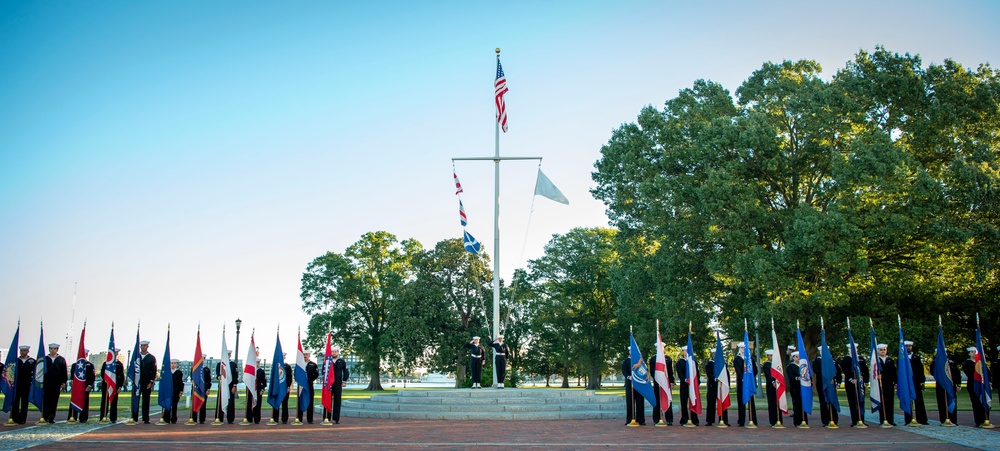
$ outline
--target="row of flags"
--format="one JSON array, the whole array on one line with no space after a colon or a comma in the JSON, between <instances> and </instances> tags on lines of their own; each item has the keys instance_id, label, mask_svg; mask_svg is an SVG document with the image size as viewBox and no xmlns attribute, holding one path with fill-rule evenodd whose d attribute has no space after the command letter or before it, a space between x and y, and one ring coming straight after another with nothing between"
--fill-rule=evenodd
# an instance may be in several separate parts
<instances>
[{"instance_id":1,"label":"row of flags","mask_svg":"<svg viewBox=\"0 0 1000 451\"><path fill-rule=\"evenodd\" d=\"M656 362L651 379L634 337L630 332L630 362L632 366L631 385L654 408L659 398L660 408L665 411L672 406L671 387L666 375L664 347L657 322ZM916 389L913 382L913 373L900 319L896 386L901 410L911 414L911 402L916 399ZM934 378L945 391L948 412L956 412L956 384L961 383L951 379L942 326L939 324L938 342L932 367ZM826 341L825 328L821 326L820 339L820 356L821 366L819 387L831 409L841 412L835 384L836 368L832 354ZM712 379L718 382L716 411L720 414L731 406L730 389L730 375L725 359L721 337L717 332ZM988 370L977 316L975 366L973 391L986 409L990 410L992 397ZM681 406L699 415L702 411L697 365L689 327L685 349L686 373L677 375L688 384L688 406ZM883 364L878 353L878 343L873 324L870 330L869 400L872 412L878 412L882 403L881 379ZM770 355L770 374L776 383L776 396L779 410L784 414L788 414L787 389L778 340L772 321L772 351ZM745 363L743 372L741 397L746 404L757 392L756 375L753 370L748 331L745 327L741 352ZM812 366L802 351L799 358L802 405L804 414L812 414L813 397ZM862 374L859 355L848 320L847 332L852 366L856 375ZM864 384L854 384L861 412L865 409ZM797 325L796 331L797 349L805 350L801 330ZM654 393L652 380L659 384L659 393Z\"/></svg>"},{"instance_id":2,"label":"row of flags","mask_svg":"<svg viewBox=\"0 0 1000 451\"><path fill-rule=\"evenodd\" d=\"M0 376L0 393L4 394L3 412L9 412L12 408L16 387L20 326L19 322L4 364L4 370ZM87 360L85 343L86 327L84 323L79 342L77 360L72 364L71 373L73 380L70 405L74 411L81 413L86 395L85 386L85 372ZM289 383L284 366L284 358L279 337L277 337L267 402L274 408L280 408L287 394ZM173 378L171 372L170 330L168 325L166 344L162 357L158 390L158 404L165 409L170 409L173 392ZM29 402L41 410L43 399L42 385L48 366L44 351L44 327L40 331L35 371L29 393ZM322 404L328 410L332 410L331 387L337 382L332 354L332 334L327 334L326 348L321 375L323 386ZM132 384L132 410L138 412L142 358L140 354L140 331L137 326L135 346L125 374ZM256 399L256 384L257 356L254 336L252 333L242 374L242 380L251 393L250 406L256 406L261 400ZM303 348L299 332L294 379L299 384L298 395L298 410L305 411L310 401L305 389L309 384ZM108 398L113 397L122 388L117 386L115 358L117 354L115 345L114 324L112 324L107 353L104 380ZM221 360L218 373L219 387L228 387L236 375L232 374L225 334L223 329ZM192 410L197 413L206 405L207 393L203 378L192 376ZM199 325L191 374L202 374L205 363L202 350ZM221 388L218 392L220 406L228 404L231 391Z\"/></svg>"}]
</instances>

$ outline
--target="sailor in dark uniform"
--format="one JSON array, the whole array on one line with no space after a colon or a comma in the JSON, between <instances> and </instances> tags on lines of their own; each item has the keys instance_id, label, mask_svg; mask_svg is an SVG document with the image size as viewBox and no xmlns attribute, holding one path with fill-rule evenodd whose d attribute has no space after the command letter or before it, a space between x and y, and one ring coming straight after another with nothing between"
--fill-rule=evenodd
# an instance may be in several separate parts
<instances>
[{"instance_id":1,"label":"sailor in dark uniform","mask_svg":"<svg viewBox=\"0 0 1000 451\"><path fill-rule=\"evenodd\" d=\"M228 373L230 378L228 386L229 394L228 402L223 413L221 408L217 407L217 420L221 421L225 421L229 424L233 424L235 417L235 400L237 393L238 380L237 375L242 374L238 372L236 362L232 359L232 351L228 351L229 363ZM223 379L222 360L216 366L216 376L220 381ZM217 389L222 390L225 389L220 385Z\"/></svg>"},{"instance_id":2,"label":"sailor in dark uniform","mask_svg":"<svg viewBox=\"0 0 1000 451\"><path fill-rule=\"evenodd\" d=\"M766 355L766 360L761 366L761 373L765 379L765 393L768 409L769 424L773 427L778 423L778 405L776 387L777 381L770 372L772 365L771 360L774 350L768 349L764 351Z\"/></svg>"},{"instance_id":3,"label":"sailor in dark uniform","mask_svg":"<svg viewBox=\"0 0 1000 451\"><path fill-rule=\"evenodd\" d=\"M149 424L149 406L150 398L155 381L157 377L157 364L155 356L148 352L149 341L143 339L140 343L140 376L141 416L143 424ZM138 421L137 417L132 419Z\"/></svg>"},{"instance_id":4,"label":"sailor in dark uniform","mask_svg":"<svg viewBox=\"0 0 1000 451\"><path fill-rule=\"evenodd\" d=\"M821 420L824 427L828 427L831 421L835 425L839 425L839 413L833 408L833 404L828 402L825 396L825 392L822 388L822 363L821 348L817 348L819 352L812 362L812 367L814 374L813 381L819 381L816 392L818 397ZM832 382L835 386L839 385L842 380L843 374L835 359L832 363L835 368L835 376Z\"/></svg>"},{"instance_id":5,"label":"sailor in dark uniform","mask_svg":"<svg viewBox=\"0 0 1000 451\"><path fill-rule=\"evenodd\" d=\"M923 364L919 357L913 350L913 342L908 340L903 342L907 350L912 372L913 381L916 395L913 403L912 416L904 411L905 424L909 424L914 415L918 424L928 425L928 421L923 394L925 388L926 376Z\"/></svg>"},{"instance_id":6,"label":"sailor in dark uniform","mask_svg":"<svg viewBox=\"0 0 1000 451\"><path fill-rule=\"evenodd\" d=\"M957 417L957 405L954 412L949 412L947 408L947 396L943 384L935 384L937 389L935 389L940 422L944 424L946 420L950 419L953 424L958 424ZM946 370L950 376L954 388L956 405L957 403L958 395L961 389L961 373L957 364L949 357L947 361L947 365Z\"/></svg>"},{"instance_id":7,"label":"sailor in dark uniform","mask_svg":"<svg viewBox=\"0 0 1000 451\"><path fill-rule=\"evenodd\" d=\"M654 424L659 424L661 420L661 411L663 421L668 425L672 425L673 419L672 406L662 406L660 402L660 386L655 377L652 378L656 404L653 409L652 415ZM672 359L668 355L664 355L664 367L665 375L671 387L675 386L674 371ZM651 373L655 372L657 356L657 352L653 352L649 359L648 367Z\"/></svg>"},{"instance_id":8,"label":"sailor in dark uniform","mask_svg":"<svg viewBox=\"0 0 1000 451\"><path fill-rule=\"evenodd\" d=\"M90 394L93 389L96 377L95 366L88 360L84 360L84 395L80 413L70 407L69 412L69 419L75 419L81 423L87 423L89 419L89 412ZM88 357L90 354L90 349L85 349L84 352ZM72 365L76 367L77 363Z\"/></svg>"},{"instance_id":9,"label":"sailor in dark uniform","mask_svg":"<svg viewBox=\"0 0 1000 451\"><path fill-rule=\"evenodd\" d=\"M801 387L801 372L799 351L793 349L789 356L789 362L786 368L786 375L788 383L788 392L792 400L793 416L793 424L798 427L806 421L803 410Z\"/></svg>"},{"instance_id":10,"label":"sailor in dark uniform","mask_svg":"<svg viewBox=\"0 0 1000 451\"><path fill-rule=\"evenodd\" d=\"M500 335L489 345L495 350L495 362L494 362L497 375L497 380L495 383L496 388L503 389L504 387L504 381L506 376L507 358L509 354L509 348L504 341L504 337Z\"/></svg>"},{"instance_id":11,"label":"sailor in dark uniform","mask_svg":"<svg viewBox=\"0 0 1000 451\"><path fill-rule=\"evenodd\" d=\"M866 361L859 355L859 361L857 371L861 374L856 374L851 353L851 345L847 344L847 354L840 360L839 365L843 374L845 394L847 399L851 418L851 425L855 426L863 421L864 412L859 401L863 401L863 388L868 378L868 369ZM862 396L861 400L858 396Z\"/></svg>"},{"instance_id":12,"label":"sailor in dark uniform","mask_svg":"<svg viewBox=\"0 0 1000 451\"><path fill-rule=\"evenodd\" d=\"M627 353L621 365L621 370L624 380L624 384L626 404L626 425L629 425L634 420L640 425L645 425L644 399L638 392L634 390L632 383L632 370L631 357Z\"/></svg>"},{"instance_id":13,"label":"sailor in dark uniform","mask_svg":"<svg viewBox=\"0 0 1000 451\"><path fill-rule=\"evenodd\" d=\"M706 417L705 426L713 426L719 419L720 414L717 410L718 406L719 385L718 381L715 377L715 362L713 353L706 362L705 367L705 374L707 394L706 405ZM721 423L729 427L728 414L728 409L722 411L721 416L722 418Z\"/></svg>"},{"instance_id":14,"label":"sailor in dark uniform","mask_svg":"<svg viewBox=\"0 0 1000 451\"><path fill-rule=\"evenodd\" d=\"M303 352L306 363L306 373L309 383L307 387L302 387L305 389L308 402L305 413L306 419L309 424L313 424L314 406L314 382L319 376L319 372L318 365L314 362L310 360L311 356L310 352ZM302 422L303 416L303 411L300 410L297 415L300 422Z\"/></svg>"},{"instance_id":15,"label":"sailor in dark uniform","mask_svg":"<svg viewBox=\"0 0 1000 451\"><path fill-rule=\"evenodd\" d=\"M208 407L207 409L208 394L211 393L212 381L212 372L207 363L207 353L202 355L203 362L206 362L203 366L201 376L203 379L206 397L205 402L197 414L197 418L195 420L200 424L204 424L207 415ZM196 375L192 375L192 379L197 376Z\"/></svg>"},{"instance_id":16,"label":"sailor in dark uniform","mask_svg":"<svg viewBox=\"0 0 1000 451\"><path fill-rule=\"evenodd\" d=\"M976 427L980 427L986 420L986 410L974 389L974 384L976 372L975 358L978 353L977 347L973 347L966 348L969 353L969 359L964 362L962 366L962 370L966 376L966 389L969 394L973 409L974 423Z\"/></svg>"},{"instance_id":17,"label":"sailor in dark uniform","mask_svg":"<svg viewBox=\"0 0 1000 451\"><path fill-rule=\"evenodd\" d=\"M697 413L691 410L689 394L690 387L688 375L689 370L693 372L693 375L697 375L698 368L695 366L689 368L687 357L687 346L681 348L681 353L676 364L676 372L677 376L680 380L679 386L680 398L680 403L679 408L681 413L680 422L681 425L687 425L690 419L690 423L695 426L699 425L699 419Z\"/></svg>"},{"instance_id":18,"label":"sailor in dark uniform","mask_svg":"<svg viewBox=\"0 0 1000 451\"><path fill-rule=\"evenodd\" d=\"M17 424L25 424L27 416L28 402L29 391L33 381L36 360L29 356L30 346L22 344L19 348L19 355L16 361L15 376L15 393L10 418Z\"/></svg>"},{"instance_id":19,"label":"sailor in dark uniform","mask_svg":"<svg viewBox=\"0 0 1000 451\"><path fill-rule=\"evenodd\" d=\"M886 421L895 427L894 415L897 372L897 367L895 362L887 353L887 344L878 344L877 349L882 367L880 384L881 398L881 407L879 410L879 420L883 425Z\"/></svg>"},{"instance_id":20,"label":"sailor in dark uniform","mask_svg":"<svg viewBox=\"0 0 1000 451\"><path fill-rule=\"evenodd\" d=\"M101 401L100 420L107 418L112 423L116 423L118 415L118 400L119 392L124 389L125 379L125 369L123 364L117 358L120 348L114 348L114 359L112 363L116 388L114 394L109 397L108 392L108 385L105 380L105 378L108 368L108 362L102 363L100 373Z\"/></svg>"},{"instance_id":21,"label":"sailor in dark uniform","mask_svg":"<svg viewBox=\"0 0 1000 451\"><path fill-rule=\"evenodd\" d=\"M474 336L471 342L465 344L464 347L470 350L470 357L471 379L473 389L481 388L481 376L485 354L485 349L480 343L480 337Z\"/></svg>"},{"instance_id":22,"label":"sailor in dark uniform","mask_svg":"<svg viewBox=\"0 0 1000 451\"><path fill-rule=\"evenodd\" d=\"M333 360L333 367L335 383L330 387L332 391L332 398L333 410L330 414L330 418L335 424L339 424L340 414L342 402L342 392L349 378L350 374L345 360L339 357L340 350L339 347L334 347L331 352Z\"/></svg>"},{"instance_id":23,"label":"sailor in dark uniform","mask_svg":"<svg viewBox=\"0 0 1000 451\"><path fill-rule=\"evenodd\" d=\"M745 370L745 363L743 355L744 351L744 342L737 342L737 351L732 360L733 367L736 377L736 386L738 406L738 426L745 426L747 419L747 400L743 399L743 377ZM755 406L755 397L751 396L749 402L749 421L756 425L758 421ZM756 360L751 356L751 362L754 375L758 374L758 368Z\"/></svg>"},{"instance_id":24,"label":"sailor in dark uniform","mask_svg":"<svg viewBox=\"0 0 1000 451\"><path fill-rule=\"evenodd\" d=\"M255 424L260 424L262 413L262 405L265 399L264 392L267 387L267 376L260 359L257 359L255 385L257 401L252 411L252 422Z\"/></svg>"},{"instance_id":25,"label":"sailor in dark uniform","mask_svg":"<svg viewBox=\"0 0 1000 451\"><path fill-rule=\"evenodd\" d=\"M182 371L178 367L180 362L179 359L171 359L170 364L172 383L172 392L171 407L169 410L169 424L177 424L177 414L180 397L183 391L184 385L184 376Z\"/></svg>"},{"instance_id":26,"label":"sailor in dark uniform","mask_svg":"<svg viewBox=\"0 0 1000 451\"><path fill-rule=\"evenodd\" d=\"M66 361L58 352L60 345L52 342L49 346L49 354L45 356L45 369L43 381L43 400L42 419L48 423L54 423L59 400L60 394L66 387L68 370Z\"/></svg>"},{"instance_id":27,"label":"sailor in dark uniform","mask_svg":"<svg viewBox=\"0 0 1000 451\"><path fill-rule=\"evenodd\" d=\"M281 424L287 424L288 418L288 406L292 385L290 381L287 383L286 394L281 405ZM290 364L283 363L286 379L292 377L293 373ZM279 417L279 410L272 408L272 421L276 423ZM283 353L283 360L287 357L287 353ZM274 384L275 380L270 383Z\"/></svg>"}]
</instances>

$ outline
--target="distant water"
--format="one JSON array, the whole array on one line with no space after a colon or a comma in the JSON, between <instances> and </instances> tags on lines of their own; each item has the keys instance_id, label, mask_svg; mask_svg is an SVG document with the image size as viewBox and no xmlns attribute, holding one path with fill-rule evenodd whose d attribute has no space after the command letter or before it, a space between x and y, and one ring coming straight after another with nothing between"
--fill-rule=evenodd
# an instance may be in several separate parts
<instances>
[{"instance_id":1,"label":"distant water","mask_svg":"<svg viewBox=\"0 0 1000 451\"><path fill-rule=\"evenodd\" d=\"M454 382L406 382L405 388L410 388L418 389L423 388L454 388ZM405 385L401 382L390 382L392 383L383 382L382 384L383 388L404 388ZM369 383L359 384L349 384L345 388L358 389L366 389Z\"/></svg>"}]
</instances>

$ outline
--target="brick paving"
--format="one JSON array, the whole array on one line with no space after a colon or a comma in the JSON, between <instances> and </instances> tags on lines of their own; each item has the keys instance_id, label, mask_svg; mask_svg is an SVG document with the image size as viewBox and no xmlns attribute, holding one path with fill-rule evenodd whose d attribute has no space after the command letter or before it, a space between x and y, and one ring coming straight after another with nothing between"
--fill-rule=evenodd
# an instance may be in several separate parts
<instances>
[{"instance_id":1,"label":"brick paving","mask_svg":"<svg viewBox=\"0 0 1000 451\"><path fill-rule=\"evenodd\" d=\"M739 428L720 429L713 427L686 428L675 426L660 428L648 425L636 428L625 427L622 420L580 420L503 422L359 419L347 418L338 425L268 426L262 425L185 426L180 424L163 426L147 425L127 426L119 424L39 445L32 449L77 450L140 447L146 450L178 450L196 447L200 450L224 450L239 446L252 448L300 446L370 450L426 448L451 450L480 449L540 449L583 450L622 447L627 449L695 447L701 449L742 448L746 449L781 448L801 450L842 449L846 446L863 447L866 451L889 449L926 450L970 449L955 444L894 429L781 429L761 428L754 430ZM58 424L44 427L54 429L65 426Z\"/></svg>"}]
</instances>

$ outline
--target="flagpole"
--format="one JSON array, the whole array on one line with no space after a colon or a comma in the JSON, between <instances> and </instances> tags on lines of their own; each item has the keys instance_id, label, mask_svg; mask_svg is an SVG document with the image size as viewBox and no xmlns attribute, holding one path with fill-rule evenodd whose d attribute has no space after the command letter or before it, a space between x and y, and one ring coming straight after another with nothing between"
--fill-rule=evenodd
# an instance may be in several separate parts
<instances>
[{"instance_id":1,"label":"flagpole","mask_svg":"<svg viewBox=\"0 0 1000 451\"><path fill-rule=\"evenodd\" d=\"M452 158L453 162L459 160L492 160L494 164L494 236L493 273L493 301L492 332L494 340L500 334L499 327L500 281L500 238L499 215L500 181L500 162L506 160L542 160L542 157L500 157L500 125L499 116L495 124L495 151L492 157L468 157ZM496 365L491 365L494 385L497 383ZM495 49L498 66L499 68L499 60L500 48ZM497 352L494 348L494 357Z\"/></svg>"},{"instance_id":2,"label":"flagpole","mask_svg":"<svg viewBox=\"0 0 1000 451\"><path fill-rule=\"evenodd\" d=\"M884 386L882 379L882 371L879 371L879 389L880 411L882 415L883 421L880 427L883 428L892 428L893 426L888 420L887 414L885 410L885 398L882 393ZM873 331L874 329L873 322L870 316L869 319ZM878 343L876 343L876 354L878 354ZM881 359L882 356L876 355L876 359ZM871 363L878 366L878 361Z\"/></svg>"}]
</instances>

